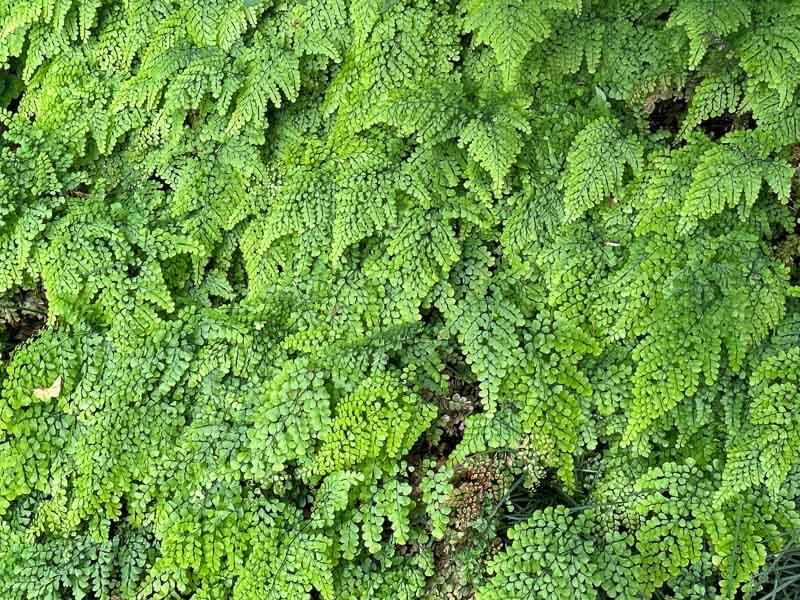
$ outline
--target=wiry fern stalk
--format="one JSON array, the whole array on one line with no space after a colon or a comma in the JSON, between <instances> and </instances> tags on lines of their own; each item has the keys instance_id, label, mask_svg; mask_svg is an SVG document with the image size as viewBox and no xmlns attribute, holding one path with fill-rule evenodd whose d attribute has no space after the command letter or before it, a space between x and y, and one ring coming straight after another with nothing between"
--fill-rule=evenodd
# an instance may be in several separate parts
<instances>
[{"instance_id":1,"label":"wiry fern stalk","mask_svg":"<svg viewBox=\"0 0 800 600\"><path fill-rule=\"evenodd\" d=\"M777 553L768 557L767 563L755 579L754 584L744 597L749 599L774 600L796 598L800 590L800 560L798 560L798 548L795 540L789 540L787 544Z\"/></svg>"}]
</instances>

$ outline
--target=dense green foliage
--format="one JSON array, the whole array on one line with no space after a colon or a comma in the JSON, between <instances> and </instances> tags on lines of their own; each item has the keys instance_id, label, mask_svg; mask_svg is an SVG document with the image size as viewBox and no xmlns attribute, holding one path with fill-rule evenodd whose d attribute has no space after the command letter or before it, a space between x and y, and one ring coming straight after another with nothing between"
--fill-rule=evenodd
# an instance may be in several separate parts
<instances>
[{"instance_id":1,"label":"dense green foliage","mask_svg":"<svg viewBox=\"0 0 800 600\"><path fill-rule=\"evenodd\" d=\"M800 0L0 0L0 318L5 320L0 367L0 599L386 600L426 598L531 599L728 599L757 596L771 573L785 573L800 527L800 238L796 232L800 147ZM39 295L46 296L46 325L23 342L17 324L35 312Z\"/></svg>"}]
</instances>

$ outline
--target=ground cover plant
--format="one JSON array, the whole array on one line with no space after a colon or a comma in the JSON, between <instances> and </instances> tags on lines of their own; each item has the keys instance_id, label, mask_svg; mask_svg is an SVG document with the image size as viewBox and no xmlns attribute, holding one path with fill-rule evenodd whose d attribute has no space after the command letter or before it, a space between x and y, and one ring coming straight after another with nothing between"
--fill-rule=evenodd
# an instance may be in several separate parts
<instances>
[{"instance_id":1,"label":"ground cover plant","mask_svg":"<svg viewBox=\"0 0 800 600\"><path fill-rule=\"evenodd\" d=\"M798 597L800 511L800 293L797 171L800 158L800 0L0 0L0 599L380 600L445 599L713 599Z\"/></svg>"}]
</instances>

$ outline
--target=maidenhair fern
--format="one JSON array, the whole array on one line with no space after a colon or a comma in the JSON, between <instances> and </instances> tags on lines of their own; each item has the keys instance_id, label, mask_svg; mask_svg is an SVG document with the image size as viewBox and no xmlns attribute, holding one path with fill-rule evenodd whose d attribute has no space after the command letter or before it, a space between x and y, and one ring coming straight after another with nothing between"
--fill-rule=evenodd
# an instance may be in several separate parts
<instances>
[{"instance_id":1,"label":"maidenhair fern","mask_svg":"<svg viewBox=\"0 0 800 600\"><path fill-rule=\"evenodd\" d=\"M121 600L390 599L753 599L800 530L800 320L797 217L800 152L800 1L786 0L0 0L0 546L0 598Z\"/></svg>"}]
</instances>

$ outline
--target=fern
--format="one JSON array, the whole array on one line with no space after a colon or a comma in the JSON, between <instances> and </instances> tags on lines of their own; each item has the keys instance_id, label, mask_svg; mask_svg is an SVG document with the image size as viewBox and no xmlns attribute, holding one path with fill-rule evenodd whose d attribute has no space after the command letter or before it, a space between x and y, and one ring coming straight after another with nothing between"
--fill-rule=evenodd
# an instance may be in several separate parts
<instances>
[{"instance_id":1,"label":"fern","mask_svg":"<svg viewBox=\"0 0 800 600\"><path fill-rule=\"evenodd\" d=\"M708 2L693 0L685 0L680 2L674 12L670 17L670 24L685 29L690 42L690 53L689 68L694 69L699 65L712 45L718 44L728 36L737 32L751 22L751 5L745 1L723 2L712 1Z\"/></svg>"},{"instance_id":2,"label":"fern","mask_svg":"<svg viewBox=\"0 0 800 600\"><path fill-rule=\"evenodd\" d=\"M636 171L639 167L641 149L638 142L624 138L615 122L608 119L598 119L582 130L575 139L571 150L567 156L567 166L564 180L565 192L564 201L567 219L574 220L619 190L622 184L626 165Z\"/></svg>"},{"instance_id":3,"label":"fern","mask_svg":"<svg viewBox=\"0 0 800 600\"><path fill-rule=\"evenodd\" d=\"M696 220L709 217L720 212L725 208L739 208L740 214L744 215L755 203L761 189L762 183L766 183L782 202L788 202L790 184L793 171L790 165L778 160L773 161L759 147L758 141L750 134L742 133L725 139L724 143L708 151L702 158L693 174L693 183L688 192L683 212L686 225L692 225Z\"/></svg>"},{"instance_id":4,"label":"fern","mask_svg":"<svg viewBox=\"0 0 800 600\"><path fill-rule=\"evenodd\" d=\"M800 141L800 4L795 0L613 0L462 0L46 0L0 3L0 565L0 598L194 599L665 598L730 600L755 593L773 558L791 550L800 524L800 431L796 413L800 338L796 180Z\"/></svg>"},{"instance_id":5,"label":"fern","mask_svg":"<svg viewBox=\"0 0 800 600\"><path fill-rule=\"evenodd\" d=\"M580 11L581 2L551 3L553 2L538 3L527 0L507 0L497 3L488 4L473 0L466 3L467 18L464 23L466 31L475 32L475 41L491 46L495 53L502 77L506 85L512 86L518 82L521 65L534 42L541 42L552 34L551 11Z\"/></svg>"}]
</instances>

